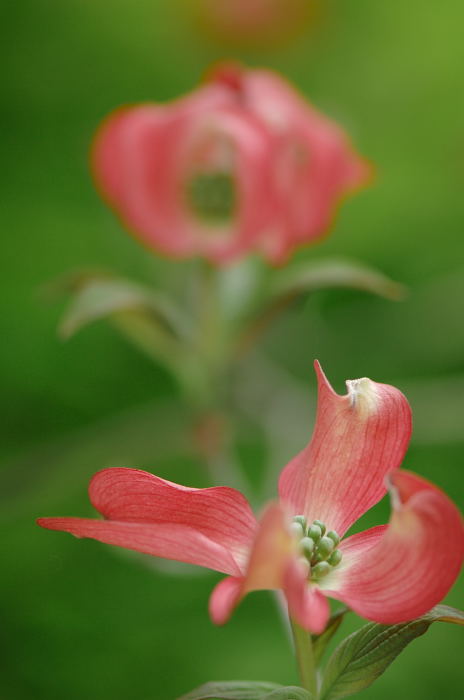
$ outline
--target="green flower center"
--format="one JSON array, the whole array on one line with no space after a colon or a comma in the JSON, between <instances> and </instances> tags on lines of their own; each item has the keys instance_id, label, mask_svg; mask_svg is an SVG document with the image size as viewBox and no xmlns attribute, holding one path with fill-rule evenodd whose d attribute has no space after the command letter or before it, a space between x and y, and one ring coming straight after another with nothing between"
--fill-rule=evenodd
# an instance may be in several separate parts
<instances>
[{"instance_id":1,"label":"green flower center","mask_svg":"<svg viewBox=\"0 0 464 700\"><path fill-rule=\"evenodd\" d=\"M195 174L187 184L187 198L189 204L198 218L212 224L217 224L224 223L232 218L236 207L236 191L234 179L229 172L205 172Z\"/></svg>"},{"instance_id":2,"label":"green flower center","mask_svg":"<svg viewBox=\"0 0 464 700\"><path fill-rule=\"evenodd\" d=\"M333 530L327 531L326 525L319 520L315 520L309 525L306 519L303 515L298 515L293 517L292 530L298 541L298 547L305 563L309 567L308 579L312 581L317 581L326 576L336 567L339 565L342 559L342 552L337 548L340 542L340 537L337 532Z\"/></svg>"}]
</instances>

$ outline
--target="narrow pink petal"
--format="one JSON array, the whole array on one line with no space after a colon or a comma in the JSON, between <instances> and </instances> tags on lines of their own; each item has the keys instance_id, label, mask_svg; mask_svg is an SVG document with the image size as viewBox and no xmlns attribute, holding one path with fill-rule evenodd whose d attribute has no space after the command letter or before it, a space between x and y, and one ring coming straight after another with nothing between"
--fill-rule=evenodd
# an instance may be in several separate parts
<instances>
[{"instance_id":1,"label":"narrow pink petal","mask_svg":"<svg viewBox=\"0 0 464 700\"><path fill-rule=\"evenodd\" d=\"M388 528L376 528L347 539L340 547L346 552L339 570L331 581L323 584L327 593L344 601L362 616L381 623L392 624L409 620L422 615L442 600L457 577L464 558L464 530L462 518L457 508L441 490L425 480L409 472L400 471L391 475L393 512Z\"/></svg>"},{"instance_id":2,"label":"narrow pink petal","mask_svg":"<svg viewBox=\"0 0 464 700\"><path fill-rule=\"evenodd\" d=\"M107 519L120 521L180 525L197 531L210 540L229 550L240 566L244 565L255 534L257 525L255 517L247 500L239 491L226 487L216 487L203 489L189 488L160 478L150 473L134 469L112 468L100 471L92 478L89 488L89 494L92 505Z\"/></svg>"},{"instance_id":3,"label":"narrow pink petal","mask_svg":"<svg viewBox=\"0 0 464 700\"><path fill-rule=\"evenodd\" d=\"M240 569L229 550L193 528L176 524L151 524L144 522L127 522L78 518L40 518L37 522L40 526L48 529L68 532L78 537L92 538L104 543L122 547L151 555L197 565L233 575L240 574Z\"/></svg>"},{"instance_id":4,"label":"narrow pink petal","mask_svg":"<svg viewBox=\"0 0 464 700\"><path fill-rule=\"evenodd\" d=\"M385 475L399 466L405 453L411 433L411 412L407 401L399 390L391 386L374 382L366 378L347 381L348 393L342 397L334 392L317 361L315 365L318 380L319 394L315 429L310 443L284 468L279 481L280 499L289 506L294 514L305 514L309 520L319 519L342 536L360 516L381 499L386 492Z\"/></svg>"},{"instance_id":5,"label":"narrow pink petal","mask_svg":"<svg viewBox=\"0 0 464 700\"><path fill-rule=\"evenodd\" d=\"M210 598L209 607L210 616L214 624L221 625L226 623L229 619L234 609L242 597L243 591L243 578L229 577L219 582L213 590Z\"/></svg>"},{"instance_id":6,"label":"narrow pink petal","mask_svg":"<svg viewBox=\"0 0 464 700\"><path fill-rule=\"evenodd\" d=\"M228 620L234 608L247 593L254 590L268 590L284 588L285 574L290 562L295 555L295 541L290 532L286 514L278 504L274 503L268 506L259 521L258 530L251 551L245 575L239 578L229 578L220 582L213 591L210 603L210 612L213 622L220 624Z\"/></svg>"},{"instance_id":7,"label":"narrow pink petal","mask_svg":"<svg viewBox=\"0 0 464 700\"><path fill-rule=\"evenodd\" d=\"M259 527L251 551L247 567L243 586L245 592L263 589L278 589L283 587L284 575L290 559L294 556L295 548L295 542L290 532L286 514L278 503L271 503L265 510L259 521Z\"/></svg>"},{"instance_id":8,"label":"narrow pink petal","mask_svg":"<svg viewBox=\"0 0 464 700\"><path fill-rule=\"evenodd\" d=\"M316 587L309 584L307 578L307 571L296 559L291 562L286 571L284 591L288 602L289 612L290 616L302 627L315 634L319 634L325 629L330 613L329 605L327 600L323 593Z\"/></svg>"}]
</instances>

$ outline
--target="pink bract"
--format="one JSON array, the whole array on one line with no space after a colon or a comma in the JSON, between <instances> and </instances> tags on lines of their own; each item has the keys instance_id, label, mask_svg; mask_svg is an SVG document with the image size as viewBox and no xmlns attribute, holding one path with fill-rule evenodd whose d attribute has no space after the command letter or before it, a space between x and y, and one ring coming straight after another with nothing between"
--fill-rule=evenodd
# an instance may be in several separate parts
<instances>
[{"instance_id":1,"label":"pink bract","mask_svg":"<svg viewBox=\"0 0 464 700\"><path fill-rule=\"evenodd\" d=\"M398 389L365 378L347 382L348 394L336 395L316 362L319 390L317 417L313 436L307 447L284 468L279 481L279 502L269 504L257 521L246 498L233 488L221 487L198 489L177 485L146 472L123 468L105 469L94 476L89 486L90 501L105 519L63 518L39 518L39 525L158 556L203 566L229 575L215 587L210 600L210 615L217 624L225 623L240 600L251 590L283 589L291 615L302 627L319 634L327 623L329 612L327 596L339 599L365 618L387 624L410 620L428 611L445 596L458 575L464 556L464 528L459 510L440 489L414 474L398 469L406 450L412 430L409 403ZM309 580L290 521L296 515L324 521L329 529L343 535L359 517L383 497L389 488L392 504L391 522L345 538L338 547L344 556L340 564L319 581Z\"/></svg>"},{"instance_id":2,"label":"pink bract","mask_svg":"<svg viewBox=\"0 0 464 700\"><path fill-rule=\"evenodd\" d=\"M92 166L99 190L122 220L149 248L176 258L203 256L216 263L227 262L258 250L272 262L283 262L298 245L316 240L326 232L342 197L367 181L371 168L353 149L342 129L315 109L282 78L268 70L247 70L228 64L219 66L210 72L207 82L187 96L164 105L145 104L119 109L105 120L97 133L92 153ZM192 183L204 175L226 177L230 181L234 197L229 214L222 219L209 219L195 211L190 195Z\"/></svg>"}]
</instances>

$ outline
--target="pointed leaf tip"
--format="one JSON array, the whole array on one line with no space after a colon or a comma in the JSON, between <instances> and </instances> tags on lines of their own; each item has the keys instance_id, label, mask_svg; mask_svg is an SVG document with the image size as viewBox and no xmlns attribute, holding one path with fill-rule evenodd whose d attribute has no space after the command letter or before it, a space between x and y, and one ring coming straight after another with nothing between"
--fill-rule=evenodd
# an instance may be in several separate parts
<instances>
[{"instance_id":1,"label":"pointed leaf tip","mask_svg":"<svg viewBox=\"0 0 464 700\"><path fill-rule=\"evenodd\" d=\"M338 288L354 289L374 294L392 301L402 301L407 295L407 290L405 286L391 279L378 270L355 261L336 259L327 259L301 263L291 266L287 266L281 273L276 275L273 289L275 296L313 292L325 289Z\"/></svg>"}]
</instances>

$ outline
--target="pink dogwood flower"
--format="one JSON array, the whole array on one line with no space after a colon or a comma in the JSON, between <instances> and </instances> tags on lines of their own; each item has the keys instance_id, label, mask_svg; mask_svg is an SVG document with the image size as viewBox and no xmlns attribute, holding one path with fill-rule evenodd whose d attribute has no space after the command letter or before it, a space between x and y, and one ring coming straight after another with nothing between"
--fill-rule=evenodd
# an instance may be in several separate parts
<instances>
[{"instance_id":1,"label":"pink dogwood flower","mask_svg":"<svg viewBox=\"0 0 464 700\"><path fill-rule=\"evenodd\" d=\"M100 191L128 227L150 248L176 258L201 255L218 264L258 251L273 262L283 262L297 245L317 239L327 231L342 196L366 182L370 168L353 150L341 128L317 111L282 78L270 71L245 69L228 63L211 70L207 82L191 94L167 104L143 104L119 109L105 120L97 133L92 154L93 171Z\"/></svg>"},{"instance_id":2,"label":"pink dogwood flower","mask_svg":"<svg viewBox=\"0 0 464 700\"><path fill-rule=\"evenodd\" d=\"M310 443L284 468L279 481L279 501L269 504L260 518L256 519L246 498L235 489L224 487L200 489L184 487L139 470L116 468L99 471L90 482L90 500L105 520L77 518L40 518L38 524L48 529L60 530L156 556L204 566L228 575L215 587L210 600L210 613L214 623L225 623L236 605L250 590L281 589L285 593L291 617L305 628L316 633L323 631L329 616L328 596L339 599L365 618L387 624L410 620L428 611L444 597L458 575L464 555L464 528L459 510L440 489L415 474L398 469L407 448L411 430L411 413L406 399L398 389L363 378L347 382L348 393L342 396L335 393L317 363L319 393L316 426ZM389 488L393 509L390 522L342 539L354 522L383 497Z\"/></svg>"},{"instance_id":3,"label":"pink dogwood flower","mask_svg":"<svg viewBox=\"0 0 464 700\"><path fill-rule=\"evenodd\" d=\"M220 42L242 47L247 46L254 48L285 43L304 31L317 13L314 0L198 0L191 6L200 30Z\"/></svg>"}]
</instances>

